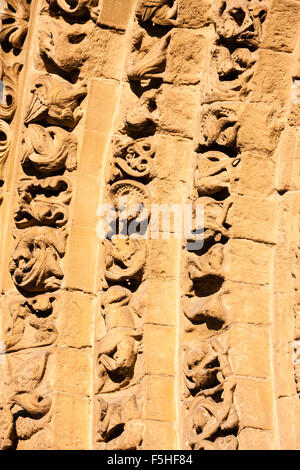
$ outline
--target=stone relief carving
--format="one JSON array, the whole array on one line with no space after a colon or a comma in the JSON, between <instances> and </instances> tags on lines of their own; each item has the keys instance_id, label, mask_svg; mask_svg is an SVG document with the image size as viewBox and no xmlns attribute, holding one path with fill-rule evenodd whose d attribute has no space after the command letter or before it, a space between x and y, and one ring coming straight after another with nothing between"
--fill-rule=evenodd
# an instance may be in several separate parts
<instances>
[{"instance_id":1,"label":"stone relief carving","mask_svg":"<svg viewBox=\"0 0 300 470\"><path fill-rule=\"evenodd\" d=\"M141 277L145 263L146 257L146 246L144 240L126 237L128 238L122 238L104 241L105 247L105 256L104 254L105 265L104 274L107 280L112 281L127 281L131 279L138 279Z\"/></svg>"},{"instance_id":2,"label":"stone relief carving","mask_svg":"<svg viewBox=\"0 0 300 470\"><path fill-rule=\"evenodd\" d=\"M58 333L55 323L55 318L53 314L53 302L56 300L52 293L42 296L32 297L25 299L19 295L15 295L13 299L9 304L9 319L3 335L3 340L5 344L5 349L7 353L17 351L21 351L28 348L37 348L43 346L47 346L54 343L57 337Z\"/></svg>"},{"instance_id":3,"label":"stone relief carving","mask_svg":"<svg viewBox=\"0 0 300 470\"><path fill-rule=\"evenodd\" d=\"M52 174L60 170L65 169L72 171L77 168L77 141L76 137L68 132L64 128L50 126L46 128L38 124L29 124L24 134L23 145L23 154L21 162L26 167L31 165L36 171L46 175Z\"/></svg>"},{"instance_id":4,"label":"stone relief carving","mask_svg":"<svg viewBox=\"0 0 300 470\"><path fill-rule=\"evenodd\" d=\"M65 254L67 232L63 229L57 230L51 228L39 227L33 227L16 234L17 242L9 268L14 282L17 288L30 293L39 293L56 290L60 287L63 275L60 265L60 258Z\"/></svg>"},{"instance_id":5,"label":"stone relief carving","mask_svg":"<svg viewBox=\"0 0 300 470\"><path fill-rule=\"evenodd\" d=\"M188 439L190 446L193 450L236 450L238 446L238 442L236 436L239 422L233 400L233 396L236 384L229 362L227 352L217 339L197 346L196 351L188 348L185 353L184 362L185 384L194 397L190 404L187 404L189 411L187 419L188 435Z\"/></svg>"},{"instance_id":6,"label":"stone relief carving","mask_svg":"<svg viewBox=\"0 0 300 470\"><path fill-rule=\"evenodd\" d=\"M114 159L111 174L111 181L126 177L130 177L138 179L141 178L150 178L153 173L153 163L155 155L155 146L152 140L143 138L135 140L129 137L120 135L116 135L113 141L114 145Z\"/></svg>"},{"instance_id":7,"label":"stone relief carving","mask_svg":"<svg viewBox=\"0 0 300 470\"><path fill-rule=\"evenodd\" d=\"M150 21L154 24L162 25L167 26L173 26L177 25L176 17L177 17L178 4L177 0L171 2L168 0L139 0L137 5L136 16L140 22L145 23Z\"/></svg>"},{"instance_id":8,"label":"stone relief carving","mask_svg":"<svg viewBox=\"0 0 300 470\"><path fill-rule=\"evenodd\" d=\"M39 33L40 44L40 53L42 58L46 64L63 74L63 73L67 76L80 69L80 68L87 59L88 55L86 48L88 40L87 34L89 30L86 26L77 24L73 25L69 25L66 22L62 23L52 20L51 22L47 16Z\"/></svg>"},{"instance_id":9,"label":"stone relief carving","mask_svg":"<svg viewBox=\"0 0 300 470\"><path fill-rule=\"evenodd\" d=\"M32 95L31 101L28 107L24 122L27 124L46 121L48 124L59 125L68 129L73 129L82 117L82 110L78 103L86 96L87 92L85 83L79 82L73 85L60 77L48 74L43 74L34 81L31 91Z\"/></svg>"},{"instance_id":10,"label":"stone relief carving","mask_svg":"<svg viewBox=\"0 0 300 470\"><path fill-rule=\"evenodd\" d=\"M35 354L30 354L25 358L17 356L7 358L8 375L9 378L5 385L5 398L1 405L0 412L1 419L0 432L0 448L6 450L14 448L19 439L24 440L30 439L35 434L44 428L51 420L51 410L52 398L46 394L43 381L47 364L49 353L39 352Z\"/></svg>"},{"instance_id":11,"label":"stone relief carving","mask_svg":"<svg viewBox=\"0 0 300 470\"><path fill-rule=\"evenodd\" d=\"M100 341L98 347L98 355L99 367L98 371L99 381L99 391L105 393L120 389L131 383L135 371L138 355L141 351L141 342L142 336L141 321L134 297L129 290L120 286L112 286L102 295L102 303L103 315L107 332Z\"/></svg>"},{"instance_id":12,"label":"stone relief carving","mask_svg":"<svg viewBox=\"0 0 300 470\"><path fill-rule=\"evenodd\" d=\"M18 81L19 73L22 67L18 62L11 66L4 65L4 61L0 61L0 77L3 82L4 86L4 95L3 102L0 103L0 119L6 121L10 121L13 117L15 113L17 105Z\"/></svg>"},{"instance_id":13,"label":"stone relief carving","mask_svg":"<svg viewBox=\"0 0 300 470\"><path fill-rule=\"evenodd\" d=\"M42 225L58 227L65 225L68 219L68 204L70 203L72 190L70 180L65 177L52 177L41 180L34 178L25 178L21 180L18 189L20 200L19 206L15 214L15 223L18 228L26 228L33 225Z\"/></svg>"},{"instance_id":14,"label":"stone relief carving","mask_svg":"<svg viewBox=\"0 0 300 470\"><path fill-rule=\"evenodd\" d=\"M129 80L136 81L148 80L154 78L162 78L165 70L167 57L167 52L170 41L171 35L172 34L168 33L166 35L152 46L148 52L141 51L142 43L142 37L136 38L135 47L139 50L139 54L137 59L133 65L129 67L127 73Z\"/></svg>"},{"instance_id":15,"label":"stone relief carving","mask_svg":"<svg viewBox=\"0 0 300 470\"><path fill-rule=\"evenodd\" d=\"M184 276L182 306L184 317L185 339L184 374L184 390L185 404L183 414L186 420L186 429L185 438L189 448L196 450L234 450L238 448L239 419L234 404L236 381L233 376L228 357L228 347L223 345L222 338L226 340L227 331L230 325L230 310L224 300L226 295L231 293L226 280L227 274L223 267L227 243L231 236L231 226L227 217L229 209L235 204L234 185L238 181L242 160L238 143L240 104L248 94L251 88L250 84L255 68L257 52L262 36L262 28L266 15L266 2L255 2L239 0L220 1L213 5L216 36L208 63L202 79L203 90L194 139L195 161L193 199L194 215L196 217L196 206L200 204L204 209L203 228L195 223L194 230L203 234L203 247L197 252L190 252L189 243L193 239L187 241L184 268ZM195 335L203 338L196 343Z\"/></svg>"},{"instance_id":16,"label":"stone relief carving","mask_svg":"<svg viewBox=\"0 0 300 470\"><path fill-rule=\"evenodd\" d=\"M222 39L231 43L257 47L260 43L262 35L262 25L266 18L267 12L267 1L251 0L222 0L217 2L216 2L214 14L215 23L217 32Z\"/></svg>"},{"instance_id":17,"label":"stone relief carving","mask_svg":"<svg viewBox=\"0 0 300 470\"><path fill-rule=\"evenodd\" d=\"M12 141L12 132L10 126L4 121L0 120L0 175L0 184L5 182L4 181L4 169L7 158L11 147Z\"/></svg>"},{"instance_id":18,"label":"stone relief carving","mask_svg":"<svg viewBox=\"0 0 300 470\"><path fill-rule=\"evenodd\" d=\"M214 151L209 151L198 156L197 160L197 164L194 176L194 183L199 195L208 195L215 194L229 187L239 179L238 174L237 167L241 161L240 158L231 158L222 152ZM226 217L222 216L223 223ZM208 197L206 201L210 201Z\"/></svg>"},{"instance_id":19,"label":"stone relief carving","mask_svg":"<svg viewBox=\"0 0 300 470\"><path fill-rule=\"evenodd\" d=\"M27 33L28 29L28 25L30 14L30 8L31 0L5 0L4 5L5 7L1 15L2 24L0 34L0 43L8 42L9 45L16 49L21 49L25 40Z\"/></svg>"},{"instance_id":20,"label":"stone relief carving","mask_svg":"<svg viewBox=\"0 0 300 470\"><path fill-rule=\"evenodd\" d=\"M238 119L234 108L225 105L214 103L214 104L202 106L198 115L198 122L196 127L195 146L195 150L197 151L204 147L205 148L215 144L226 147L233 147L236 143L237 133L239 128Z\"/></svg>"},{"instance_id":21,"label":"stone relief carving","mask_svg":"<svg viewBox=\"0 0 300 470\"><path fill-rule=\"evenodd\" d=\"M100 420L98 430L98 442L100 442L100 450L140 450L143 438L144 425L141 420L142 399L138 391L135 395L122 397L115 401L109 402L101 398L99 399L100 415Z\"/></svg>"}]
</instances>

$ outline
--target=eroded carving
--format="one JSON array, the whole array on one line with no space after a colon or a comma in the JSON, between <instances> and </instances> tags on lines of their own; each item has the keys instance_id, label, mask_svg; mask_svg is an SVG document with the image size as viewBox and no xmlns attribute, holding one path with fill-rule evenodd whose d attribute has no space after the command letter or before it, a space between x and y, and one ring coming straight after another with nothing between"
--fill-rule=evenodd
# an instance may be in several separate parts
<instances>
[{"instance_id":1,"label":"eroded carving","mask_svg":"<svg viewBox=\"0 0 300 470\"><path fill-rule=\"evenodd\" d=\"M238 119L235 110L224 105L215 103L215 104L202 106L198 118L198 124L196 128L195 145L195 149L196 151L203 147L209 147L214 144L226 147L230 147L235 146L237 134L239 128Z\"/></svg>"},{"instance_id":2,"label":"eroded carving","mask_svg":"<svg viewBox=\"0 0 300 470\"><path fill-rule=\"evenodd\" d=\"M84 16L84 15L88 14L91 8L96 6L99 0L46 0L50 7L55 8L60 11L76 17Z\"/></svg>"},{"instance_id":3,"label":"eroded carving","mask_svg":"<svg viewBox=\"0 0 300 470\"><path fill-rule=\"evenodd\" d=\"M217 339L203 344L199 344L196 350L186 349L184 369L186 376L185 382L188 390L196 395L188 405L189 411L187 422L188 430L187 437L190 447L194 450L236 450L238 446L237 436L238 425L239 421L234 404L233 399L236 383L232 373L226 350Z\"/></svg>"},{"instance_id":4,"label":"eroded carving","mask_svg":"<svg viewBox=\"0 0 300 470\"><path fill-rule=\"evenodd\" d=\"M104 272L105 278L109 281L128 281L141 278L146 260L146 249L145 240L141 239L136 239L132 237L128 237L126 238L118 238L111 240L104 240L105 250L104 258L105 266Z\"/></svg>"},{"instance_id":5,"label":"eroded carving","mask_svg":"<svg viewBox=\"0 0 300 470\"><path fill-rule=\"evenodd\" d=\"M164 36L151 47L149 51L142 51L142 36L135 39L135 47L139 52L134 64L129 67L127 71L128 78L133 81L137 81L148 80L154 78L163 78L163 72L165 71L167 56L168 48L172 34L168 33Z\"/></svg>"},{"instance_id":6,"label":"eroded carving","mask_svg":"<svg viewBox=\"0 0 300 470\"><path fill-rule=\"evenodd\" d=\"M258 46L260 43L262 35L262 26L265 20L267 12L267 2L258 0L220 0L215 6L213 18L214 18L217 32L222 39L235 44L243 44L249 46Z\"/></svg>"},{"instance_id":7,"label":"eroded carving","mask_svg":"<svg viewBox=\"0 0 300 470\"><path fill-rule=\"evenodd\" d=\"M34 355L29 355L25 358L17 356L7 358L8 369L4 395L5 399L0 408L1 423L0 428L0 449L9 449L14 448L19 439L25 440L29 439L35 434L44 428L51 421L51 407L52 401L51 397L47 395L43 389L43 381L47 364L49 353L40 352Z\"/></svg>"},{"instance_id":8,"label":"eroded carving","mask_svg":"<svg viewBox=\"0 0 300 470\"><path fill-rule=\"evenodd\" d=\"M230 188L238 179L237 168L240 162L240 158L231 158L222 152L214 151L210 151L198 156L197 161L197 165L194 176L194 183L199 195L208 195L215 194L226 188ZM206 203L205 199L202 203ZM199 204L200 200L198 200Z\"/></svg>"},{"instance_id":9,"label":"eroded carving","mask_svg":"<svg viewBox=\"0 0 300 470\"><path fill-rule=\"evenodd\" d=\"M146 22L150 21L155 24L171 26L177 25L176 17L177 17L178 4L177 0L169 1L171 0L139 0L136 12L136 16L140 22Z\"/></svg>"},{"instance_id":10,"label":"eroded carving","mask_svg":"<svg viewBox=\"0 0 300 470\"><path fill-rule=\"evenodd\" d=\"M122 397L115 401L109 402L101 398L99 399L100 413L100 420L98 430L98 443L100 440L100 450L140 450L143 438L144 426L141 420L141 414L142 400L139 394L127 397Z\"/></svg>"}]
</instances>

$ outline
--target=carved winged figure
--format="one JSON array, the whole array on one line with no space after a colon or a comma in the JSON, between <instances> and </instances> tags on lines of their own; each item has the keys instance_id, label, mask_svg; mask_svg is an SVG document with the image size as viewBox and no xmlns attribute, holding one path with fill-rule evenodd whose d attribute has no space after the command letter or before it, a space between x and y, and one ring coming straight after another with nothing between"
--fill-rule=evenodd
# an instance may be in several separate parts
<instances>
[{"instance_id":1,"label":"carved winged figure","mask_svg":"<svg viewBox=\"0 0 300 470\"><path fill-rule=\"evenodd\" d=\"M65 130L59 127L55 127L51 126L46 128L38 124L30 124L25 131L23 141L23 155L21 161L22 165L26 166L31 165L38 171L44 174L48 175L65 168L69 171L74 171L77 167L77 138Z\"/></svg>"},{"instance_id":2,"label":"carved winged figure","mask_svg":"<svg viewBox=\"0 0 300 470\"><path fill-rule=\"evenodd\" d=\"M73 85L60 77L48 74L44 74L36 79L31 90L32 96L24 121L27 124L35 122L41 122L45 121L50 124L55 125L57 124L68 129L73 129L82 117L82 110L79 106L79 101L86 96L87 92L85 83L79 82Z\"/></svg>"},{"instance_id":3,"label":"carved winged figure","mask_svg":"<svg viewBox=\"0 0 300 470\"><path fill-rule=\"evenodd\" d=\"M141 58L137 57L136 63L129 67L127 73L129 80L135 81L139 81L146 80L154 78L163 78L163 73L165 70L167 58L167 52L171 37L171 33L170 32L167 34L151 47L151 49Z\"/></svg>"},{"instance_id":4,"label":"carved winged figure","mask_svg":"<svg viewBox=\"0 0 300 470\"><path fill-rule=\"evenodd\" d=\"M153 23L161 25L169 25L173 26L177 25L176 16L177 18L178 4L178 0L169 1L171 0L140 0L137 7L136 16L140 22L145 22L152 21Z\"/></svg>"}]
</instances>

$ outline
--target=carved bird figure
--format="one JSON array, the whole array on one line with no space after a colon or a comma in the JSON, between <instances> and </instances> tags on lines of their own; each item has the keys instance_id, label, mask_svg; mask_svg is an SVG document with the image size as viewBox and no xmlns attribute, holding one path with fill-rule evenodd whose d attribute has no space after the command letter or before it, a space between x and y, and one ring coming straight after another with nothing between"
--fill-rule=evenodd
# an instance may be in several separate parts
<instances>
[{"instance_id":1,"label":"carved bird figure","mask_svg":"<svg viewBox=\"0 0 300 470\"><path fill-rule=\"evenodd\" d=\"M82 111L79 105L79 100L88 94L86 90L87 84L80 82L74 85L63 79L49 74L44 74L37 78L34 83L33 87L31 91L32 95L31 103L30 103L24 120L25 124L36 122L46 121L50 124L57 124L70 129L73 129L82 116Z\"/></svg>"}]
</instances>

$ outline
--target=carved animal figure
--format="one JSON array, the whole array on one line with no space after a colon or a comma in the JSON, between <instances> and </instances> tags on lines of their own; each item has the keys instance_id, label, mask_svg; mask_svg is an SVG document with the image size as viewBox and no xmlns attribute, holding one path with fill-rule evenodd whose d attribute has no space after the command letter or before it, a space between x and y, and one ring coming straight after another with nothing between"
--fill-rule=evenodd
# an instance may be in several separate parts
<instances>
[{"instance_id":1,"label":"carved animal figure","mask_svg":"<svg viewBox=\"0 0 300 470\"><path fill-rule=\"evenodd\" d=\"M113 239L112 241L104 240L105 250L105 265L104 274L106 279L110 281L124 281L132 280L136 278L139 278L144 268L146 256L146 246L143 240L130 237L123 239L124 238Z\"/></svg>"},{"instance_id":2,"label":"carved animal figure","mask_svg":"<svg viewBox=\"0 0 300 470\"><path fill-rule=\"evenodd\" d=\"M189 430L187 438L190 445L194 450L226 450L235 450L238 446L236 435L239 420L234 405L233 398L236 382L233 377L227 353L218 341L216 340L206 345L201 345L199 348L198 362L196 359L196 351L192 352L188 351L186 358L187 363L184 369L188 372L187 381L187 385L199 391L189 407L188 424Z\"/></svg>"},{"instance_id":3,"label":"carved animal figure","mask_svg":"<svg viewBox=\"0 0 300 470\"><path fill-rule=\"evenodd\" d=\"M0 444L2 449L9 449L20 439L29 439L34 434L44 428L47 423L51 420L50 410L52 401L50 397L41 395L38 390L41 383L44 377L49 353L38 353L29 359L21 361L18 357L19 365L14 366L12 361L16 361L16 359L7 358L8 372L7 376L9 379L6 383L6 402L0 409L0 414L3 418L0 425Z\"/></svg>"},{"instance_id":4,"label":"carved animal figure","mask_svg":"<svg viewBox=\"0 0 300 470\"><path fill-rule=\"evenodd\" d=\"M178 7L178 0L173 0L171 3L170 0L140 0L137 7L136 16L140 22L145 22L152 21L152 23L163 25L172 25L170 26L178 25L176 19Z\"/></svg>"},{"instance_id":5,"label":"carved animal figure","mask_svg":"<svg viewBox=\"0 0 300 470\"><path fill-rule=\"evenodd\" d=\"M68 25L67 23L61 24L57 21L50 21L48 17L39 33L40 43L40 52L42 59L52 65L54 64L60 72L72 73L80 68L87 58L88 54L86 45L87 31L85 25Z\"/></svg>"},{"instance_id":6,"label":"carved animal figure","mask_svg":"<svg viewBox=\"0 0 300 470\"><path fill-rule=\"evenodd\" d=\"M99 342L98 359L100 368L98 374L100 378L99 390L103 392L108 392L123 387L128 384L133 375L139 349L139 343L142 337L142 333L139 327L138 317L132 305L132 295L129 290L120 286L112 286L103 296L102 305L107 333Z\"/></svg>"},{"instance_id":7,"label":"carved animal figure","mask_svg":"<svg viewBox=\"0 0 300 470\"><path fill-rule=\"evenodd\" d=\"M258 46L260 43L262 35L262 25L266 17L267 11L267 7L266 2L255 0L249 2L249 0L223 0L217 2L215 6L215 12L213 16L215 19L216 29L219 35L224 39L235 44L244 44L250 46Z\"/></svg>"},{"instance_id":8,"label":"carved animal figure","mask_svg":"<svg viewBox=\"0 0 300 470\"><path fill-rule=\"evenodd\" d=\"M205 105L202 107L198 117L198 122L195 140L195 150L197 151L201 147L209 147L214 144L217 144L221 146L230 147L234 145L236 140L237 134L239 127L237 115L233 109L217 104Z\"/></svg>"},{"instance_id":9,"label":"carved animal figure","mask_svg":"<svg viewBox=\"0 0 300 470\"><path fill-rule=\"evenodd\" d=\"M79 106L79 102L87 93L85 83L79 82L74 86L60 77L47 74L45 74L36 79L31 90L32 96L31 102L29 106L24 120L25 124L44 121L53 125L59 125L70 129L74 128L82 116L82 110Z\"/></svg>"},{"instance_id":10,"label":"carved animal figure","mask_svg":"<svg viewBox=\"0 0 300 470\"><path fill-rule=\"evenodd\" d=\"M114 402L110 403L103 399L99 399L100 411L100 420L98 430L98 443L100 440L100 450L139 450L143 440L144 425L141 421L141 409L142 405L140 395L138 391L135 395L128 397L124 397Z\"/></svg>"},{"instance_id":11,"label":"carved animal figure","mask_svg":"<svg viewBox=\"0 0 300 470\"><path fill-rule=\"evenodd\" d=\"M30 124L25 131L23 142L23 155L21 161L24 166L32 165L38 171L44 174L51 174L64 168L71 172L77 168L77 138L65 130L59 127L49 127L45 128L38 124Z\"/></svg>"},{"instance_id":12,"label":"carved animal figure","mask_svg":"<svg viewBox=\"0 0 300 470\"><path fill-rule=\"evenodd\" d=\"M240 162L240 158L232 159L222 152L212 151L198 156L194 179L196 189L197 188L199 195L209 195L217 193L225 188L230 188L232 184L238 180L236 173L236 168Z\"/></svg>"}]
</instances>

